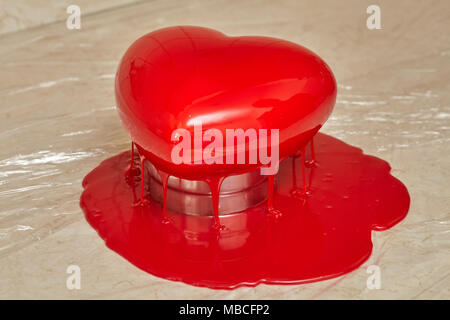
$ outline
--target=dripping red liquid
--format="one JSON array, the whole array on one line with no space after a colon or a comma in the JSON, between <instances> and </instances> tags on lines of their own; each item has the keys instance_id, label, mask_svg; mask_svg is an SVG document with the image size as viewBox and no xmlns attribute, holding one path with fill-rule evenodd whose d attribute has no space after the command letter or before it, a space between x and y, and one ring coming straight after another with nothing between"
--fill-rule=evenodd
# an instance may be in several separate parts
<instances>
[{"instance_id":1,"label":"dripping red liquid","mask_svg":"<svg viewBox=\"0 0 450 320\"><path fill-rule=\"evenodd\" d=\"M169 223L169 221L166 216L167 200L167 185L170 175L164 172L165 171L158 170L158 173L160 177L162 183L163 191L163 198L162 217L162 221L165 223Z\"/></svg>"},{"instance_id":2,"label":"dripping red liquid","mask_svg":"<svg viewBox=\"0 0 450 320\"><path fill-rule=\"evenodd\" d=\"M373 156L364 155L361 150L329 136L318 133L315 139L316 151L311 144L308 161L304 149L300 157L287 159L281 163L278 175L269 179L269 197L267 202L239 213L218 217L218 197L214 203L214 217L191 216L166 210L166 205L156 202L145 191L145 184L141 184L139 170L130 166L128 178L124 178L123 172L129 167L131 152L125 152L106 160L84 178L81 205L89 222L104 240L109 247L143 270L164 278L212 288L232 289L242 285L253 286L260 283L275 284L293 284L316 281L338 276L355 269L369 257L372 249L371 230L383 230L391 227L404 218L408 212L410 199L405 186L391 175L388 163ZM213 194L218 194L222 180L208 177L207 181ZM168 176L160 175L166 193ZM147 201L147 206L133 206L139 199ZM273 219L272 210L276 210L278 219ZM298 193L298 180L303 184ZM295 167L302 166L300 173Z\"/></svg>"}]
</instances>

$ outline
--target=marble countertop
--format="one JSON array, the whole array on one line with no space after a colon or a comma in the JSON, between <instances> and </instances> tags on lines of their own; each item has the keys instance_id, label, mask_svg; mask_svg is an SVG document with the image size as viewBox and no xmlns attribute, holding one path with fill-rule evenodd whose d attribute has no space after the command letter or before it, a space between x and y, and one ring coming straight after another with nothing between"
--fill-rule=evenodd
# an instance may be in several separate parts
<instances>
[{"instance_id":1,"label":"marble countertop","mask_svg":"<svg viewBox=\"0 0 450 320\"><path fill-rule=\"evenodd\" d=\"M94 5L81 0L81 30L69 30L66 26L66 5L40 1L33 2L37 9L23 2L3 1L0 13L0 211L0 298L127 299L223 299L450 299L450 149L450 2L376 1L381 10L381 30L369 30L366 25L368 7L373 1L275 1L261 0L223 1L130 1L101 1ZM406 185L411 195L411 207L407 218L388 231L373 232L373 255L355 271L335 279L304 285L262 285L226 291L195 287L158 278L143 272L109 249L85 220L79 205L82 178L101 161L129 148L129 137L119 121L114 100L114 74L120 58L132 41L149 31L169 25L198 25L211 27L232 35L267 35L294 41L315 51L328 63L334 72L339 86L337 104L323 131L389 162L394 175ZM78 265L81 270L81 290L68 290L66 285L68 265ZM381 267L381 289L371 290L366 287L368 265Z\"/></svg>"}]
</instances>

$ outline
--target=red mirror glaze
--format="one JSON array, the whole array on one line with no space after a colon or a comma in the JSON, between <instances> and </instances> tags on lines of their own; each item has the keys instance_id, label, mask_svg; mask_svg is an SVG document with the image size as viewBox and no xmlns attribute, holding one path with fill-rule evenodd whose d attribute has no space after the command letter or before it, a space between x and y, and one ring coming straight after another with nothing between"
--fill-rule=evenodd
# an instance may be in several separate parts
<instances>
[{"instance_id":1,"label":"red mirror glaze","mask_svg":"<svg viewBox=\"0 0 450 320\"><path fill-rule=\"evenodd\" d=\"M201 120L204 129L217 128L225 135L225 129L279 129L279 145L280 159L294 153L307 143L326 121L334 106L336 95L336 84L331 70L316 54L296 44L283 40L266 37L229 37L219 32L201 27L185 26L161 29L147 34L133 43L122 59L116 77L116 96L120 117L140 151L150 161L163 170L179 177L198 179L208 175L226 175L255 169L255 165L236 166L215 164L209 165L181 164L176 166L171 160L171 150L175 143L171 141L171 133L178 128L184 128L192 132L194 120Z\"/></svg>"},{"instance_id":2,"label":"red mirror glaze","mask_svg":"<svg viewBox=\"0 0 450 320\"><path fill-rule=\"evenodd\" d=\"M292 195L302 175L299 169L302 159L298 157L286 160L281 164L274 193L274 203L284 214L276 219L267 213L265 203L236 214L225 216L220 220L226 228L219 233L213 229L214 219L210 217L193 216L167 211L167 218L170 223L162 223L162 205L152 199L147 206L132 206L139 198L139 188L135 185L127 183L123 175L130 161L130 152L126 152L107 159L85 177L83 183L84 191L80 202L89 222L97 231L109 247L140 268L154 275L168 279L211 288L230 289L240 286L254 286L260 283L273 284L295 284L322 280L338 276L355 269L369 257L372 250L371 231L388 229L403 219L408 212L410 200L406 187L390 174L390 166L383 160L363 154L361 150L332 137L319 133L316 137L318 166L309 167L304 174L313 193L307 197L299 197ZM362 291L365 286L365 278L361 285Z\"/></svg>"},{"instance_id":3,"label":"red mirror glaze","mask_svg":"<svg viewBox=\"0 0 450 320\"><path fill-rule=\"evenodd\" d=\"M303 283L335 277L354 269L368 258L372 249L371 231L388 229L406 216L410 201L407 190L401 182L391 176L389 164L324 134L316 135L317 155L312 139L331 113L336 97L336 84L330 69L317 55L302 47L286 41L263 37L229 37L213 30L196 27L172 27L153 32L137 40L127 51L120 64L116 80L116 95L120 115L133 140L131 150L106 160L83 179L84 190L80 203L90 224L96 229L108 246L142 269L160 277L213 288L232 289L242 285ZM173 131L181 127L194 134L193 123L202 122L203 131L214 128L226 136L226 129L279 129L279 159L301 152L282 162L277 176L269 175L267 200L241 211L219 217L220 188L224 177L252 169L259 165L176 164L171 161L172 148L177 142L170 141ZM211 191L211 205L214 216L191 215L167 209L168 175L207 182ZM146 187L157 180L146 173L145 160L149 160L156 166L160 177L163 199L161 204ZM134 143L139 148L139 157L135 156ZM304 147L311 140L309 152Z\"/></svg>"}]
</instances>

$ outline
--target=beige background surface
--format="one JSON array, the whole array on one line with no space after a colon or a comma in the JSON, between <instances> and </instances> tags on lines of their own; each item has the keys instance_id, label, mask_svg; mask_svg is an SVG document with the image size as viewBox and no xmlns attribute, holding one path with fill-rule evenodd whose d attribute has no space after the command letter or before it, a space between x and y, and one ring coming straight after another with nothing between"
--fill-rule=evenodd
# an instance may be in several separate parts
<instances>
[{"instance_id":1,"label":"beige background surface","mask_svg":"<svg viewBox=\"0 0 450 320\"><path fill-rule=\"evenodd\" d=\"M240 298L309 299L450 298L450 193L449 189L450 93L450 1L444 1L255 1L245 0L233 1L216 0L212 1L103 1L97 2L77 1L82 11L81 30L67 30L65 2L57 5L55 1L1 1L0 32L0 170L0 298L174 298L189 299ZM355 271L339 278L312 284L291 286L260 286L229 291L221 291L194 287L157 278L138 269L109 249L86 222L78 205L82 178L101 161L128 148L129 138L121 125L115 108L113 78L119 59L126 49L137 37L157 28L178 24L200 25L215 28L231 35L266 35L288 39L308 47L324 58L335 73L339 86L338 100L333 115L322 130L391 163L392 173L408 187L412 201L408 217L391 230L373 233L374 249L371 258ZM381 6L382 30L367 30L366 25L366 7L373 2ZM67 290L66 285L66 269L71 263L81 267L81 290ZM367 267L373 264L380 266L382 278L381 290L366 289Z\"/></svg>"},{"instance_id":2,"label":"beige background surface","mask_svg":"<svg viewBox=\"0 0 450 320\"><path fill-rule=\"evenodd\" d=\"M78 5L82 10L84 16L106 10L116 10L123 6L138 2L138 0L79 0L75 1L67 0L0 0L0 34L18 31L51 23L56 23L67 18L67 7L73 4Z\"/></svg>"}]
</instances>

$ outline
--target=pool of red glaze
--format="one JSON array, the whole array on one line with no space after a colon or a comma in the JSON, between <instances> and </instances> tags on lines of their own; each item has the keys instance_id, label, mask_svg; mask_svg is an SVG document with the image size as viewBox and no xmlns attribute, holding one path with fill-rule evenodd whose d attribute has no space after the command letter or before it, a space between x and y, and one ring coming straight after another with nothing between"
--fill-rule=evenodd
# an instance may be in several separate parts
<instances>
[{"instance_id":1,"label":"pool of red glaze","mask_svg":"<svg viewBox=\"0 0 450 320\"><path fill-rule=\"evenodd\" d=\"M304 177L301 169L302 157L287 158L281 163L274 187L272 205L281 215L268 214L267 202L239 213L220 217L222 230L214 229L214 217L191 216L169 211L165 214L167 221L162 218L162 205L146 194L148 202L145 206L136 206L140 196L140 173L137 166L134 170L134 179L126 179L124 173L128 168L131 155L129 151L107 159L85 177L83 184L84 190L80 202L87 220L104 240L107 246L140 268L156 276L195 285L219 289L231 289L241 286L254 286L260 283L273 284L296 284L321 280L339 276L356 268L370 256L372 250L371 231L388 229L402 220L408 212L410 200L406 187L397 179L390 174L390 165L379 158L363 154L361 149L351 146L333 137L320 133L315 136L316 158L315 164L306 168ZM306 196L302 191L303 178L307 183L309 192Z\"/></svg>"}]
</instances>

